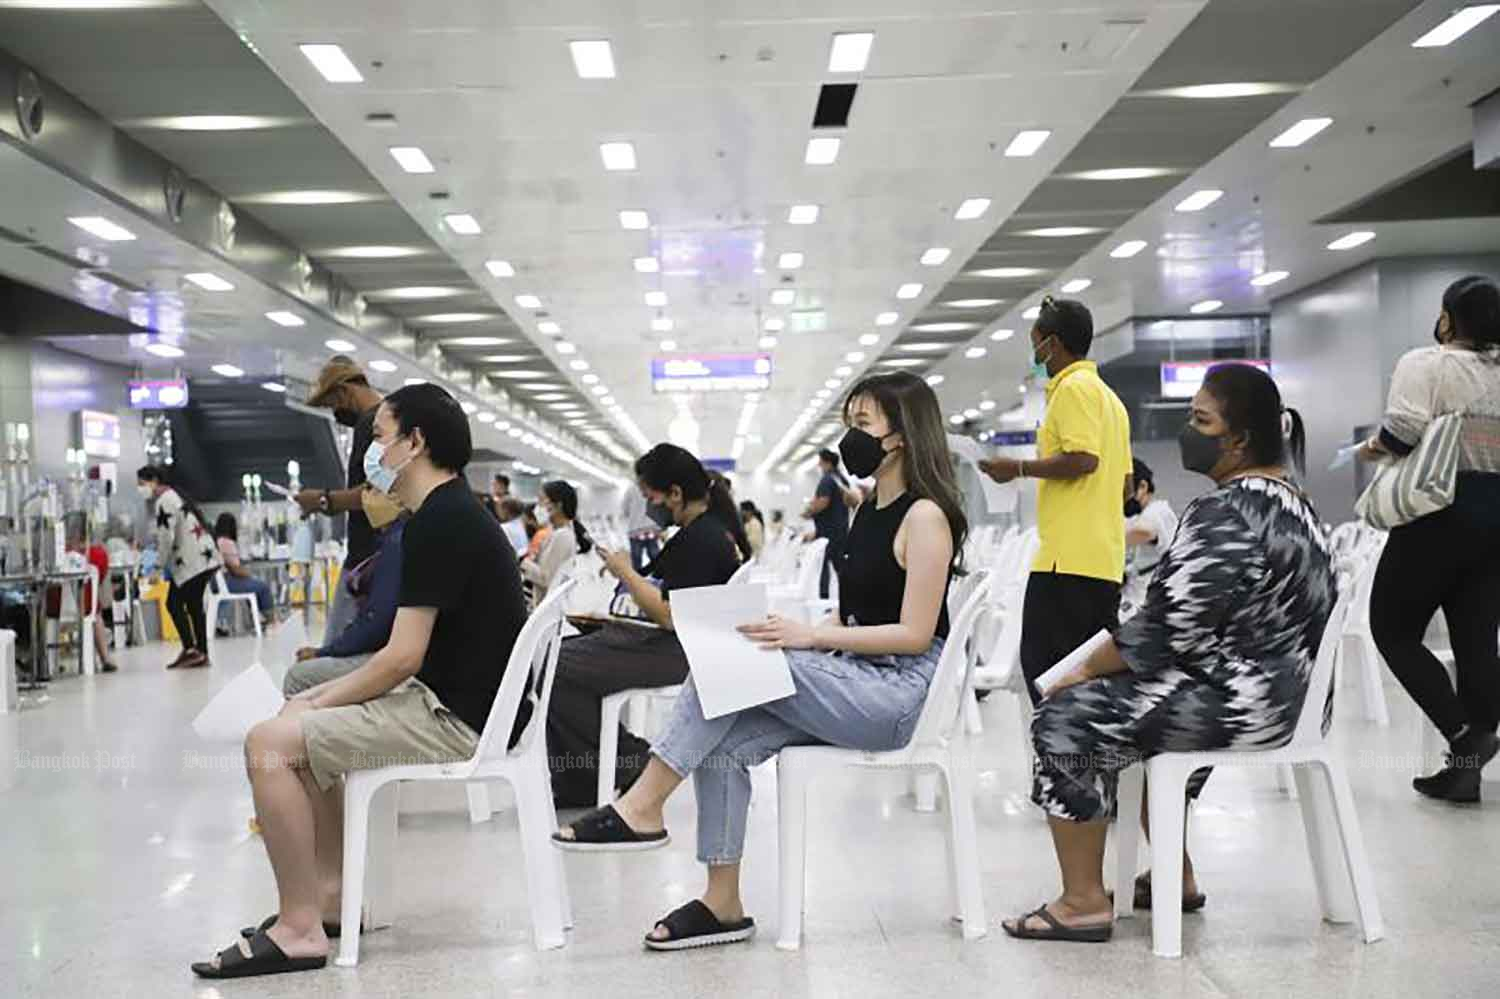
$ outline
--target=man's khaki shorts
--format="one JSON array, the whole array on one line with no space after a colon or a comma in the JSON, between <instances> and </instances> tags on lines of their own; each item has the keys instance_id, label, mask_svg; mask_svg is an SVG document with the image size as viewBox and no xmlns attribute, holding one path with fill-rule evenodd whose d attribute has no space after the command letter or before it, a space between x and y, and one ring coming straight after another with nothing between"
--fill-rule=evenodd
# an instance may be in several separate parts
<instances>
[{"instance_id":1,"label":"man's khaki shorts","mask_svg":"<svg viewBox=\"0 0 1500 999\"><path fill-rule=\"evenodd\" d=\"M341 777L351 771L397 766L458 762L472 758L477 746L478 734L443 705L432 690L413 678L382 696L362 704L313 710L300 715L309 769L321 790L330 791Z\"/></svg>"}]
</instances>

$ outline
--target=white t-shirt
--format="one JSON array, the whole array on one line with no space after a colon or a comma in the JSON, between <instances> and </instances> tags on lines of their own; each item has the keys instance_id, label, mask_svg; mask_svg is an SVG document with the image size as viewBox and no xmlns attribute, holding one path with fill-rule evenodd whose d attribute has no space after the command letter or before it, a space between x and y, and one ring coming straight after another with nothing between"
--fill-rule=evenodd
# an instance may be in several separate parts
<instances>
[{"instance_id":1,"label":"white t-shirt","mask_svg":"<svg viewBox=\"0 0 1500 999\"><path fill-rule=\"evenodd\" d=\"M1178 526L1178 518L1167 501L1158 498L1153 500L1138 514L1126 521L1127 531L1134 529L1152 530L1156 540L1145 544L1133 546L1132 572L1148 577L1172 541Z\"/></svg>"}]
</instances>

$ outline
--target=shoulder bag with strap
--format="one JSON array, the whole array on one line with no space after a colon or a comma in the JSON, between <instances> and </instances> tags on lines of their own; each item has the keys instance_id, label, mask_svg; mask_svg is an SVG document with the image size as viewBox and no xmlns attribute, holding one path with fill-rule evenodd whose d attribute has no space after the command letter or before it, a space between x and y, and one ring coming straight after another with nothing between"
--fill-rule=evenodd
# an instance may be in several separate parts
<instances>
[{"instance_id":1,"label":"shoulder bag with strap","mask_svg":"<svg viewBox=\"0 0 1500 999\"><path fill-rule=\"evenodd\" d=\"M1390 530L1446 508L1453 502L1457 478L1462 414L1454 413L1437 417L1429 424L1416 448L1406 456L1383 464L1356 504L1355 513L1371 526L1380 530Z\"/></svg>"}]
</instances>

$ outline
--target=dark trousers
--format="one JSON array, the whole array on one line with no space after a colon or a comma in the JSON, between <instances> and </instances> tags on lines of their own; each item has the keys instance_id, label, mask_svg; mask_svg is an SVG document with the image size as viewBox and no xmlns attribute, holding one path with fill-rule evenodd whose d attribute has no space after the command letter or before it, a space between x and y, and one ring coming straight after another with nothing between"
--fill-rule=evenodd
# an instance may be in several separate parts
<instances>
[{"instance_id":1,"label":"dark trousers","mask_svg":"<svg viewBox=\"0 0 1500 999\"><path fill-rule=\"evenodd\" d=\"M1020 657L1021 666L1034 706L1040 699L1033 681L1101 630L1117 629L1121 584L1095 578L1052 572L1033 572L1029 576L1024 600Z\"/></svg>"},{"instance_id":2,"label":"dark trousers","mask_svg":"<svg viewBox=\"0 0 1500 999\"><path fill-rule=\"evenodd\" d=\"M1371 591L1370 615L1373 637L1389 668L1424 713L1450 742L1465 725L1493 733L1500 722L1500 655L1497 651L1497 633L1500 629L1500 475L1461 472L1451 507L1392 530L1378 566ZM1422 642L1433 615L1441 608L1446 619L1456 667L1456 692L1440 662Z\"/></svg>"},{"instance_id":3,"label":"dark trousers","mask_svg":"<svg viewBox=\"0 0 1500 999\"><path fill-rule=\"evenodd\" d=\"M642 573L647 565L656 558L660 550L659 538L653 537L635 538L633 537L629 540L632 566L638 573Z\"/></svg>"},{"instance_id":4,"label":"dark trousers","mask_svg":"<svg viewBox=\"0 0 1500 999\"><path fill-rule=\"evenodd\" d=\"M844 538L829 537L821 569L819 595L820 599L828 599L830 589L830 580L833 573L837 572L836 563L845 542Z\"/></svg>"},{"instance_id":5,"label":"dark trousers","mask_svg":"<svg viewBox=\"0 0 1500 999\"><path fill-rule=\"evenodd\" d=\"M609 625L594 633L567 640L561 646L547 720L547 744L554 796L560 806L593 805L596 796L602 697L628 689L682 684L688 676L688 663L676 636L669 632L622 625ZM615 772L617 789L628 786L645 766L650 752L650 743L620 726Z\"/></svg>"},{"instance_id":6,"label":"dark trousers","mask_svg":"<svg viewBox=\"0 0 1500 999\"><path fill-rule=\"evenodd\" d=\"M173 623L176 628L184 650L207 651L207 626L204 605L204 595L206 587L213 575L213 571L206 571L181 584L173 580L169 586L167 597L167 607Z\"/></svg>"}]
</instances>

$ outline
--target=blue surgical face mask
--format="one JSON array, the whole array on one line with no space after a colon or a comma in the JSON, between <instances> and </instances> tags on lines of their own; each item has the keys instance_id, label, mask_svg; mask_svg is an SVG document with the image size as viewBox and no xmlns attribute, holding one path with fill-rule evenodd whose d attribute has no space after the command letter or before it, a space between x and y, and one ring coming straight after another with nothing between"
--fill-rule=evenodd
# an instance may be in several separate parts
<instances>
[{"instance_id":1,"label":"blue surgical face mask","mask_svg":"<svg viewBox=\"0 0 1500 999\"><path fill-rule=\"evenodd\" d=\"M388 446L379 441L372 441L364 455L363 466L367 482L378 491L389 494L395 486L399 473L410 463L411 457L394 469L383 465L383 458Z\"/></svg>"},{"instance_id":2,"label":"blue surgical face mask","mask_svg":"<svg viewBox=\"0 0 1500 999\"><path fill-rule=\"evenodd\" d=\"M1051 357L1052 352L1049 350L1045 358L1038 359L1034 348L1033 353L1033 362L1031 368L1031 377L1036 380L1042 382L1046 382L1050 377L1047 364Z\"/></svg>"}]
</instances>

